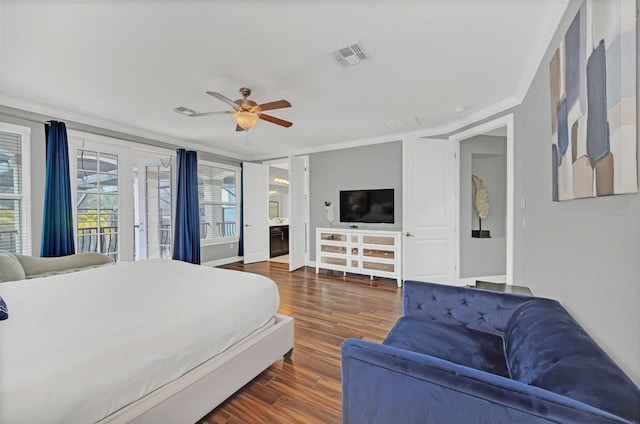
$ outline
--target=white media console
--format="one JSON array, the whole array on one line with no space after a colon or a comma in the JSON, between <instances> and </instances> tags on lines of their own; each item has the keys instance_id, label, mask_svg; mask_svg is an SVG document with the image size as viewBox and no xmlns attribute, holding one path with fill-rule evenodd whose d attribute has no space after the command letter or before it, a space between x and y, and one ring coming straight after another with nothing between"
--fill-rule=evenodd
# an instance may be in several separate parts
<instances>
[{"instance_id":1,"label":"white media console","mask_svg":"<svg viewBox=\"0 0 640 424\"><path fill-rule=\"evenodd\" d=\"M401 231L385 231L350 229L316 228L316 275L322 269L342 271L345 276L347 272L359 274L369 275L372 280L374 276L396 279L398 287L402 287L401 258Z\"/></svg>"}]
</instances>

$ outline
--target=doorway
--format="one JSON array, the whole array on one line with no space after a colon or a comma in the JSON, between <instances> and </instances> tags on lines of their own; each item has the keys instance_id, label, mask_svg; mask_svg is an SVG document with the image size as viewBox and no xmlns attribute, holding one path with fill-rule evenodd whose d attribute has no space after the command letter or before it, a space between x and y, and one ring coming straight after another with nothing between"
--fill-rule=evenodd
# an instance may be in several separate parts
<instances>
[{"instance_id":1,"label":"doorway","mask_svg":"<svg viewBox=\"0 0 640 424\"><path fill-rule=\"evenodd\" d=\"M513 113L451 136L450 140L458 144L458 197L456 211L457 232L456 255L456 282L461 285L474 284L477 280L513 284L514 240L514 148ZM484 186L489 196L489 215L483 220L473 206L479 186ZM472 175L476 176L475 183L472 182Z\"/></svg>"},{"instance_id":2,"label":"doorway","mask_svg":"<svg viewBox=\"0 0 640 424\"><path fill-rule=\"evenodd\" d=\"M269 260L273 262L284 263L288 264L290 259L289 252L289 223L290 200L289 181L290 177L289 172L289 162L285 161L268 165L269 197L269 230L270 238L269 245L270 251Z\"/></svg>"},{"instance_id":3,"label":"doorway","mask_svg":"<svg viewBox=\"0 0 640 424\"><path fill-rule=\"evenodd\" d=\"M252 201L243 203L244 263L266 261L277 257L276 261L288 263L290 271L300 268L308 263L308 157L291 156L287 158L266 161L262 163L243 162L243 197Z\"/></svg>"}]
</instances>

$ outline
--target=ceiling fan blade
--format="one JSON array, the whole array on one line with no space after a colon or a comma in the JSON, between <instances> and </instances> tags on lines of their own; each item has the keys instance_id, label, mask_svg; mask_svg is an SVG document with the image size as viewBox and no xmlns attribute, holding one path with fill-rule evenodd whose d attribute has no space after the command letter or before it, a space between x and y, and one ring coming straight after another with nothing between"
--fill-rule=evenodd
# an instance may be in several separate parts
<instances>
[{"instance_id":1,"label":"ceiling fan blade","mask_svg":"<svg viewBox=\"0 0 640 424\"><path fill-rule=\"evenodd\" d=\"M259 110L263 111L275 109L291 107L291 105L288 101L284 100L277 100L279 101L275 101L258 105Z\"/></svg>"},{"instance_id":2,"label":"ceiling fan blade","mask_svg":"<svg viewBox=\"0 0 640 424\"><path fill-rule=\"evenodd\" d=\"M238 110L239 106L232 100L218 93L209 91L206 93L228 104L234 108L234 110Z\"/></svg>"},{"instance_id":3,"label":"ceiling fan blade","mask_svg":"<svg viewBox=\"0 0 640 424\"><path fill-rule=\"evenodd\" d=\"M236 125L236 127L235 131L245 131L245 129L244 129L238 125Z\"/></svg>"},{"instance_id":4,"label":"ceiling fan blade","mask_svg":"<svg viewBox=\"0 0 640 424\"><path fill-rule=\"evenodd\" d=\"M286 127L291 127L293 124L291 122L280 119L270 115L262 114L264 113L259 113L259 118L275 124L280 125Z\"/></svg>"},{"instance_id":5,"label":"ceiling fan blade","mask_svg":"<svg viewBox=\"0 0 640 424\"><path fill-rule=\"evenodd\" d=\"M235 111L217 111L213 112L207 112L195 113L186 115L186 116L191 117L197 117L213 115L224 114L228 114L235 113Z\"/></svg>"}]
</instances>

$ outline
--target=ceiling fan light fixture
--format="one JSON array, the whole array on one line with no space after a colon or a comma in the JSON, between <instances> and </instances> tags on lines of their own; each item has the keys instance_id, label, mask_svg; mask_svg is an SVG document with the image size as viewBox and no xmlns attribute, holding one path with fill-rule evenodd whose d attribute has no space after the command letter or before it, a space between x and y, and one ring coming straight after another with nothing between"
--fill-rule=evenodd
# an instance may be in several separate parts
<instances>
[{"instance_id":1,"label":"ceiling fan light fixture","mask_svg":"<svg viewBox=\"0 0 640 424\"><path fill-rule=\"evenodd\" d=\"M259 118L258 114L250 112L244 111L240 111L233 114L233 117L236 122L238 126L245 130L252 128L258 120Z\"/></svg>"}]
</instances>

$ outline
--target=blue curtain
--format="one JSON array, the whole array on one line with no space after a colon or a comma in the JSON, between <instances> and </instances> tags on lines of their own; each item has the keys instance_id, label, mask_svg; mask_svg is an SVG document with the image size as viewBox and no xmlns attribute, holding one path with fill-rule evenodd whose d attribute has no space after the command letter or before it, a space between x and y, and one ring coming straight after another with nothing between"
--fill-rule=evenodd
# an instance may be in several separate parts
<instances>
[{"instance_id":1,"label":"blue curtain","mask_svg":"<svg viewBox=\"0 0 640 424\"><path fill-rule=\"evenodd\" d=\"M243 201L244 203L243 194L243 170L241 170L240 175L240 194L238 198L239 202L236 203L240 209L239 229L238 233L239 237L238 250L238 256L242 257L244 255L243 232Z\"/></svg>"},{"instance_id":2,"label":"blue curtain","mask_svg":"<svg viewBox=\"0 0 640 424\"><path fill-rule=\"evenodd\" d=\"M42 235L41 244L41 257L49 257L65 256L75 253L73 222L73 208L71 198L68 145L66 127L63 122L52 121L45 125L46 143L46 156L45 189Z\"/></svg>"},{"instance_id":3,"label":"blue curtain","mask_svg":"<svg viewBox=\"0 0 640 424\"><path fill-rule=\"evenodd\" d=\"M194 151L187 151L184 149L177 149L177 191L175 224L173 254L173 259L196 264L201 264L200 237L200 224L198 194L197 153Z\"/></svg>"}]
</instances>

